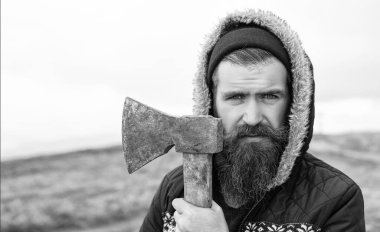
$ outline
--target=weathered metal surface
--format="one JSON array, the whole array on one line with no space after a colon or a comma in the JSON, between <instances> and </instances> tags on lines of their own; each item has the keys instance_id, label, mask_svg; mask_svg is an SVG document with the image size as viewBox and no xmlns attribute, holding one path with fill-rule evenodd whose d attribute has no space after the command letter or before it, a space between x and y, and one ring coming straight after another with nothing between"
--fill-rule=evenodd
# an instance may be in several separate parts
<instances>
[{"instance_id":1,"label":"weathered metal surface","mask_svg":"<svg viewBox=\"0 0 380 232\"><path fill-rule=\"evenodd\" d=\"M200 207L211 207L212 201L212 154L222 151L223 145L223 130L221 120L210 116L186 116L177 118L163 113L132 99L127 97L124 104L122 127L122 140L124 153L128 168L129 173L132 173L141 167L158 157L168 152L174 145L177 152L182 152L184 160L184 182L185 200Z\"/></svg>"},{"instance_id":2,"label":"weathered metal surface","mask_svg":"<svg viewBox=\"0 0 380 232\"><path fill-rule=\"evenodd\" d=\"M168 152L174 145L177 152L183 152L196 154L201 153L216 153L221 151L223 140L222 135L223 131L221 120L210 116L186 116L177 118L161 112L153 108L127 97L125 101L123 113L122 138L123 148L128 167L129 173L132 173L141 167L158 157Z\"/></svg>"},{"instance_id":3,"label":"weathered metal surface","mask_svg":"<svg viewBox=\"0 0 380 232\"><path fill-rule=\"evenodd\" d=\"M154 109L136 101L130 98L126 98L123 113L122 138L123 148L128 167L129 173L132 173L149 162L169 151L174 144L170 135L170 130L175 122L175 118L167 115L165 115Z\"/></svg>"},{"instance_id":4,"label":"weathered metal surface","mask_svg":"<svg viewBox=\"0 0 380 232\"><path fill-rule=\"evenodd\" d=\"M196 154L209 153L216 153L221 151L223 146L223 129L221 119L215 118L211 116L185 116L177 118L175 125L172 129L171 133L175 144L175 148L177 152L190 153Z\"/></svg>"},{"instance_id":5,"label":"weathered metal surface","mask_svg":"<svg viewBox=\"0 0 380 232\"><path fill-rule=\"evenodd\" d=\"M190 154L184 153L183 156L184 180L184 196L185 200L199 207L210 208L212 203L212 154Z\"/></svg>"}]
</instances>

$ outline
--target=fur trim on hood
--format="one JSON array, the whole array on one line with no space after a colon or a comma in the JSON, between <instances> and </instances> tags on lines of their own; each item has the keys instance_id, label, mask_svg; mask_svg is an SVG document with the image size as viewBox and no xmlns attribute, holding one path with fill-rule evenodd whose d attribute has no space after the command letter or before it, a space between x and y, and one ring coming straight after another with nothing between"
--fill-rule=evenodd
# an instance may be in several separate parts
<instances>
[{"instance_id":1,"label":"fur trim on hood","mask_svg":"<svg viewBox=\"0 0 380 232\"><path fill-rule=\"evenodd\" d=\"M282 42L290 58L292 69L292 103L290 111L289 120L290 131L288 143L283 153L276 176L274 178L272 183L268 186L268 190L280 185L284 183L288 178L295 163L296 158L307 151L310 140L311 140L314 115L314 85L312 65L302 46L297 34L288 26L286 22L270 12L258 10L248 10L233 13L222 19L213 32L208 37L201 54L198 69L194 81L193 101L194 100L193 115L208 115L212 105L212 100L206 82L208 63L212 50L219 38L227 32L238 27L245 25L256 25L266 29L276 35Z\"/></svg>"}]
</instances>

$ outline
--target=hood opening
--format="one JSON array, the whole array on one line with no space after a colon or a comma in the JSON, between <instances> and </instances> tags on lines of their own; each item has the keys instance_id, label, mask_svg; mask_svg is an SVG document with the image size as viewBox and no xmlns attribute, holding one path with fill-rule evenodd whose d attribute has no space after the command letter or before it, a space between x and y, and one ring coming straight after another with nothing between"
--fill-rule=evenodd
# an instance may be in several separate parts
<instances>
[{"instance_id":1,"label":"hood opening","mask_svg":"<svg viewBox=\"0 0 380 232\"><path fill-rule=\"evenodd\" d=\"M229 31L254 25L272 33L281 41L289 57L291 65L291 85L289 89L291 90L291 100L289 112L289 134L288 143L281 158L276 176L268 187L268 190L280 185L284 183L288 178L295 163L296 158L306 152L312 137L314 116L314 88L313 69L309 58L306 54L296 32L291 29L284 20L270 12L258 10L248 10L246 11L240 11L227 15L216 27L212 33L208 36L199 60L198 70L193 81L194 85L193 98L194 102L193 111L194 115L213 115L212 82L208 81L207 76L210 58L213 49L218 40Z\"/></svg>"}]
</instances>

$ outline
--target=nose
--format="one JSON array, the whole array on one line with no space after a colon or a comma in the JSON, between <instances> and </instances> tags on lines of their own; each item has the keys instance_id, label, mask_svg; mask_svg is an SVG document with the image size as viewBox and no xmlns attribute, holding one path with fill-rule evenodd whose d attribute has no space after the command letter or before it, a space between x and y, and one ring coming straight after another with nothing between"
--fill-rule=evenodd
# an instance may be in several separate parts
<instances>
[{"instance_id":1,"label":"nose","mask_svg":"<svg viewBox=\"0 0 380 232\"><path fill-rule=\"evenodd\" d=\"M252 100L246 106L244 110L244 114L243 115L242 120L245 124L254 126L255 125L259 124L262 120L262 113L256 101Z\"/></svg>"}]
</instances>

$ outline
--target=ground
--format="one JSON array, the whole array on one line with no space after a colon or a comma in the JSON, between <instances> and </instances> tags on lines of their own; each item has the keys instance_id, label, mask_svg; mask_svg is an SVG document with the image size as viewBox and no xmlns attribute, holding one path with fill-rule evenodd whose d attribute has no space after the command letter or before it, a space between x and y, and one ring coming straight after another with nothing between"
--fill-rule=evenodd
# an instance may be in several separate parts
<instances>
[{"instance_id":1,"label":"ground","mask_svg":"<svg viewBox=\"0 0 380 232\"><path fill-rule=\"evenodd\" d=\"M8 232L40 231L73 232L106 232L137 231L149 206L154 193L163 176L171 169L181 164L181 155L171 151L166 155L157 159L133 174L128 174L120 146L102 149L81 151L64 154L3 162L1 164L1 231ZM309 151L318 157L346 173L360 185L364 195L367 231L371 232L380 231L380 176L380 134L363 133L334 136L315 135Z\"/></svg>"}]
</instances>

